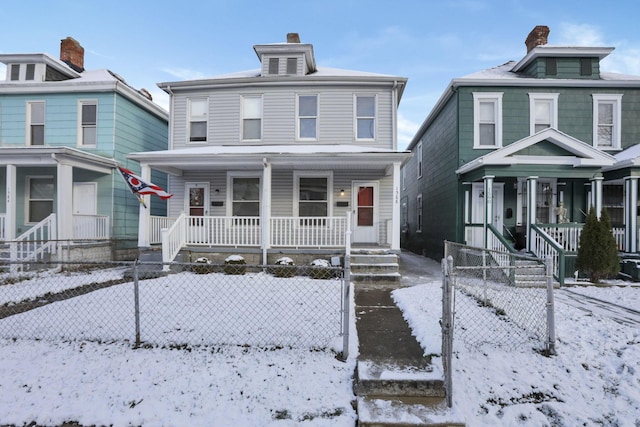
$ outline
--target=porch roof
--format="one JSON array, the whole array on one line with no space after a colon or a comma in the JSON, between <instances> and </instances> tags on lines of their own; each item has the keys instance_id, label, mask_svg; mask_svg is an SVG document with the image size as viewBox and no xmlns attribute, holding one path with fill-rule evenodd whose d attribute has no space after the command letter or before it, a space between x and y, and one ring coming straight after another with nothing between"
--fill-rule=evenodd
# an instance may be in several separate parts
<instances>
[{"instance_id":1,"label":"porch roof","mask_svg":"<svg viewBox=\"0 0 640 427\"><path fill-rule=\"evenodd\" d=\"M330 169L356 169L387 168L395 162L405 163L411 156L411 152L343 144L309 145L218 145L159 151L135 153L130 154L126 157L149 167L174 175L181 175L184 170L203 170L215 168L254 169L261 168L266 162L283 168Z\"/></svg>"},{"instance_id":2,"label":"porch roof","mask_svg":"<svg viewBox=\"0 0 640 427\"><path fill-rule=\"evenodd\" d=\"M608 167L614 165L616 160L612 155L596 149L586 143L553 128L548 128L468 162L455 172L460 175L473 171L486 166L529 165L562 166L576 168ZM563 150L563 155L537 155L529 154L524 150L546 141Z\"/></svg>"},{"instance_id":3,"label":"porch roof","mask_svg":"<svg viewBox=\"0 0 640 427\"><path fill-rule=\"evenodd\" d=\"M53 167L59 164L66 164L78 168L105 174L111 174L114 168L118 166L118 162L116 160L89 153L70 147L26 146L28 147L0 147L0 166L13 165L27 167L37 167L48 166Z\"/></svg>"}]
</instances>

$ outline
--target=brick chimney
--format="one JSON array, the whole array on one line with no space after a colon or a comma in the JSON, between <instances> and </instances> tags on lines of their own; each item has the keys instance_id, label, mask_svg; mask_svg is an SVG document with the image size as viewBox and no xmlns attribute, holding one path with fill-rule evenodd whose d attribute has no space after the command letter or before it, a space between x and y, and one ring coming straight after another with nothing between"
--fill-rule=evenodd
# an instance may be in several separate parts
<instances>
[{"instance_id":1,"label":"brick chimney","mask_svg":"<svg viewBox=\"0 0 640 427\"><path fill-rule=\"evenodd\" d=\"M67 37L61 41L60 50L60 60L68 65L76 71L80 72L84 72L84 48L80 44L80 43L71 37Z\"/></svg>"},{"instance_id":2,"label":"brick chimney","mask_svg":"<svg viewBox=\"0 0 640 427\"><path fill-rule=\"evenodd\" d=\"M547 44L548 36L550 31L549 27L540 25L537 26L530 32L525 41L525 44L527 48L527 54L533 49L538 46Z\"/></svg>"},{"instance_id":3,"label":"brick chimney","mask_svg":"<svg viewBox=\"0 0 640 427\"><path fill-rule=\"evenodd\" d=\"M300 43L299 33L288 33L287 36L287 43Z\"/></svg>"}]
</instances>

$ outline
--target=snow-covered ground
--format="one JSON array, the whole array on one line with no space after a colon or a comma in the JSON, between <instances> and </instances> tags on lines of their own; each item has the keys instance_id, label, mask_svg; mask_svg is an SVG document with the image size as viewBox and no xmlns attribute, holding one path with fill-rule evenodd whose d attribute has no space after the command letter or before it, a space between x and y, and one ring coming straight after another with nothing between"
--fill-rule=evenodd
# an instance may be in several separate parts
<instances>
[{"instance_id":1,"label":"snow-covered ground","mask_svg":"<svg viewBox=\"0 0 640 427\"><path fill-rule=\"evenodd\" d=\"M155 347L135 349L121 341L101 343L71 336L63 340L0 339L0 424L27 424L54 425L73 420L85 425L204 426L354 426L357 416L353 407L352 378L358 342L351 340L350 359L346 363L336 360L335 351L232 346L195 346L173 349ZM564 426L591 425L636 427L640 425L640 328L622 325L609 318L556 302L557 356L547 357L528 349L507 351L488 345L470 350L460 341L455 341L454 376L454 408L434 417L464 421L469 426ZM440 354L439 327L441 292L438 263L423 258L428 274L411 280L411 286L394 291L394 296L427 354ZM615 287L572 287L571 290L636 309L640 308L640 288L619 281ZM44 311L37 309L20 316L41 316ZM82 304L84 296L63 302ZM356 336L353 315L350 335ZM115 292L119 285L99 292Z\"/></svg>"}]
</instances>

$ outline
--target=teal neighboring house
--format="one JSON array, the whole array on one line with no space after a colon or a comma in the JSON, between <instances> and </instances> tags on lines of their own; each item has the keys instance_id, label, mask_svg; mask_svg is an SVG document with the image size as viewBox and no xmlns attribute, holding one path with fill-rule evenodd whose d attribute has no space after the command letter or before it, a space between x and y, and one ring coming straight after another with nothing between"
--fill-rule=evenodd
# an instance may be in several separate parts
<instances>
[{"instance_id":1,"label":"teal neighboring house","mask_svg":"<svg viewBox=\"0 0 640 427\"><path fill-rule=\"evenodd\" d=\"M640 77L601 71L600 62L613 51L612 47L547 46L549 27L537 25L526 38L527 53L523 58L460 78L453 79L409 145L414 157L402 168L401 246L435 259L442 259L445 240L492 249L530 252L540 258L553 257L555 277L561 281L574 275L574 266L580 235L586 214L592 206L599 215L605 208L609 215L620 253L634 256L638 251L638 180L640 174Z\"/></svg>"},{"instance_id":2,"label":"teal neighboring house","mask_svg":"<svg viewBox=\"0 0 640 427\"><path fill-rule=\"evenodd\" d=\"M60 42L60 60L45 54L0 54L0 61L6 65L6 79L0 82L0 238L2 258L27 261L40 259L67 260L75 259L96 260L134 258L137 253L139 211L144 208L130 192L117 169L119 165L136 171L136 164L125 158L131 152L168 149L168 113L152 101L148 91L133 89L118 75L108 70L84 70L84 49L75 39L68 37ZM155 197L148 209L159 215L166 214L166 204ZM151 178L156 185L166 186L166 174L156 172Z\"/></svg>"}]
</instances>

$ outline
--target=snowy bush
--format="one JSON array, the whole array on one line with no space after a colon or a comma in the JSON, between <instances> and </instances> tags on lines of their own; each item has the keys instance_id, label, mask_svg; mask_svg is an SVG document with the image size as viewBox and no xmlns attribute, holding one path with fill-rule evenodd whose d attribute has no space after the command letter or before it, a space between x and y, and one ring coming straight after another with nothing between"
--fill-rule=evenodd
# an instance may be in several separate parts
<instances>
[{"instance_id":1,"label":"snowy bush","mask_svg":"<svg viewBox=\"0 0 640 427\"><path fill-rule=\"evenodd\" d=\"M200 257L195 260L196 265L193 266L192 269L196 274L208 274L213 272L213 266L211 266L211 262L208 258L204 257Z\"/></svg>"},{"instance_id":2,"label":"snowy bush","mask_svg":"<svg viewBox=\"0 0 640 427\"><path fill-rule=\"evenodd\" d=\"M292 259L288 257L282 257L275 261L276 266L271 269L272 273L277 277L294 277L296 270L294 263Z\"/></svg>"},{"instance_id":3,"label":"snowy bush","mask_svg":"<svg viewBox=\"0 0 640 427\"><path fill-rule=\"evenodd\" d=\"M224 270L225 274L236 275L242 275L246 273L246 261L242 256L238 255L231 255L225 259L224 264Z\"/></svg>"},{"instance_id":4,"label":"snowy bush","mask_svg":"<svg viewBox=\"0 0 640 427\"><path fill-rule=\"evenodd\" d=\"M331 269L330 264L327 260L323 259L316 259L311 262L310 275L313 279L327 279L333 277L333 272Z\"/></svg>"}]
</instances>

